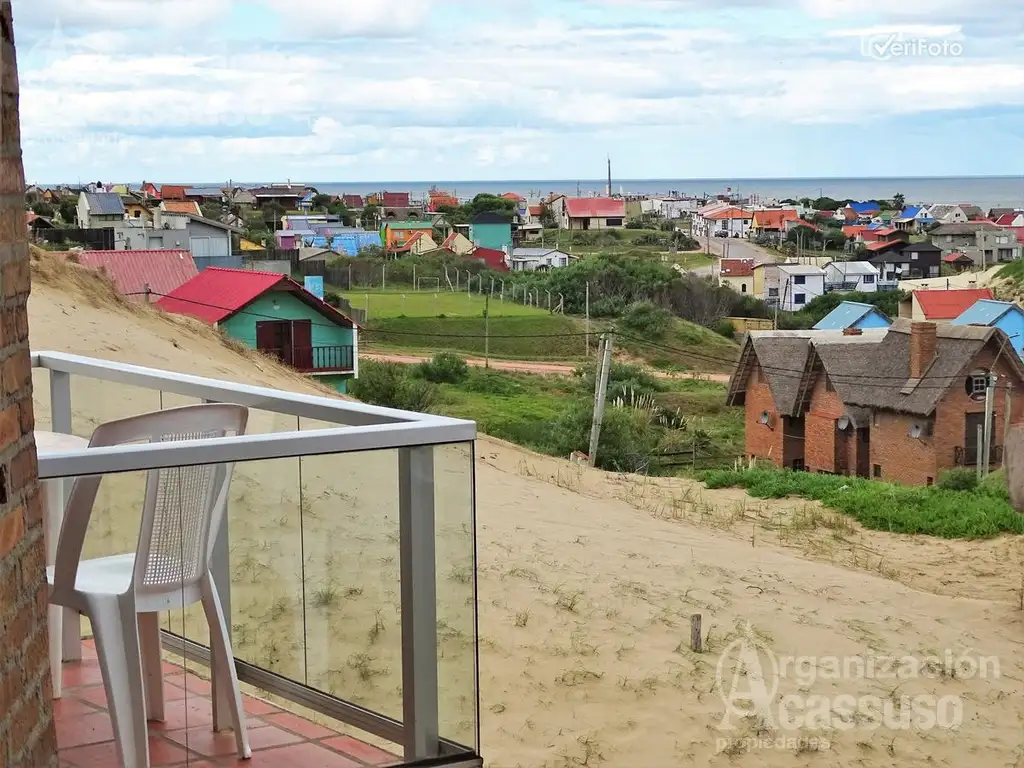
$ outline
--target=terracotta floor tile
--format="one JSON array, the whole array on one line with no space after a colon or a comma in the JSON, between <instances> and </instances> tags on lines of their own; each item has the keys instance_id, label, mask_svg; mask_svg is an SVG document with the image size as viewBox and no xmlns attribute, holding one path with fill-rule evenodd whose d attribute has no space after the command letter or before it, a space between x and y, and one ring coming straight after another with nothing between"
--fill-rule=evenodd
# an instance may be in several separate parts
<instances>
[{"instance_id":1,"label":"terracotta floor tile","mask_svg":"<svg viewBox=\"0 0 1024 768\"><path fill-rule=\"evenodd\" d=\"M211 694L212 689L210 681L204 679L192 674L181 673L179 669L179 673L165 676L165 682L174 685L191 693L207 696Z\"/></svg>"},{"instance_id":2,"label":"terracotta floor tile","mask_svg":"<svg viewBox=\"0 0 1024 768\"><path fill-rule=\"evenodd\" d=\"M312 743L307 742L276 748L256 751L254 748L252 760L225 763L228 765L247 766L254 768L322 768L363 768L361 763Z\"/></svg>"},{"instance_id":3,"label":"terracotta floor tile","mask_svg":"<svg viewBox=\"0 0 1024 768\"><path fill-rule=\"evenodd\" d=\"M175 731L202 725L208 728L213 721L212 712L212 703L209 699L197 696L190 696L184 699L165 702L165 722L150 722L150 728L161 731Z\"/></svg>"},{"instance_id":4,"label":"terracotta floor tile","mask_svg":"<svg viewBox=\"0 0 1024 768\"><path fill-rule=\"evenodd\" d=\"M207 757L229 756L237 753L236 735L232 732L215 733L207 727L168 732L167 737L176 743ZM255 752L282 745L302 742L302 737L276 727L265 725L248 729L250 747Z\"/></svg>"},{"instance_id":5,"label":"terracotta floor tile","mask_svg":"<svg viewBox=\"0 0 1024 768\"><path fill-rule=\"evenodd\" d=\"M61 757L77 768L115 768L119 765L114 741L61 751ZM161 737L150 735L150 763L153 768L159 768L181 764L189 760L189 754L185 750Z\"/></svg>"},{"instance_id":6,"label":"terracotta floor tile","mask_svg":"<svg viewBox=\"0 0 1024 768\"><path fill-rule=\"evenodd\" d=\"M83 715L96 713L97 709L76 696L73 692L65 691L63 698L53 700L54 717L67 719L78 717Z\"/></svg>"},{"instance_id":7,"label":"terracotta floor tile","mask_svg":"<svg viewBox=\"0 0 1024 768\"><path fill-rule=\"evenodd\" d=\"M248 696L243 696L243 708L247 715L262 716L283 713L282 709L264 700Z\"/></svg>"},{"instance_id":8,"label":"terracotta floor tile","mask_svg":"<svg viewBox=\"0 0 1024 768\"><path fill-rule=\"evenodd\" d=\"M398 756L348 736L338 736L340 737L325 740L320 743L373 765L388 765L398 760Z\"/></svg>"},{"instance_id":9,"label":"terracotta floor tile","mask_svg":"<svg viewBox=\"0 0 1024 768\"><path fill-rule=\"evenodd\" d=\"M56 731L59 750L113 740L113 734L110 719L106 712L98 712L71 718L60 718L56 720Z\"/></svg>"},{"instance_id":10,"label":"terracotta floor tile","mask_svg":"<svg viewBox=\"0 0 1024 768\"><path fill-rule=\"evenodd\" d=\"M103 684L102 675L98 661L94 659L84 659L80 662L70 662L62 664L62 683L64 688L88 685Z\"/></svg>"},{"instance_id":11,"label":"terracotta floor tile","mask_svg":"<svg viewBox=\"0 0 1024 768\"><path fill-rule=\"evenodd\" d=\"M265 715L262 719L267 722L297 734L307 739L316 740L336 736L337 732L315 723L311 722L291 713L283 712L276 714Z\"/></svg>"},{"instance_id":12,"label":"terracotta floor tile","mask_svg":"<svg viewBox=\"0 0 1024 768\"><path fill-rule=\"evenodd\" d=\"M87 686L74 689L74 695L78 698L88 703L104 709L107 707L107 702L105 688L101 685L96 686Z\"/></svg>"}]
</instances>

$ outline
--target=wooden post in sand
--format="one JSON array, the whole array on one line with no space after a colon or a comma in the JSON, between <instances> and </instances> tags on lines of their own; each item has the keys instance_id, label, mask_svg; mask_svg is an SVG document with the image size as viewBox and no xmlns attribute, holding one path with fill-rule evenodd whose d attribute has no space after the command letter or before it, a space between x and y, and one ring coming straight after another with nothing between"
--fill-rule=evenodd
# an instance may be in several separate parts
<instances>
[{"instance_id":1,"label":"wooden post in sand","mask_svg":"<svg viewBox=\"0 0 1024 768\"><path fill-rule=\"evenodd\" d=\"M702 618L701 614L693 614L691 617L691 637L690 642L691 648L695 653L703 653L702 626Z\"/></svg>"},{"instance_id":2,"label":"wooden post in sand","mask_svg":"<svg viewBox=\"0 0 1024 768\"><path fill-rule=\"evenodd\" d=\"M1009 493L1013 507L1019 512L1024 512L1024 426L1017 425L1010 428L1004 439L1004 455L1003 459Z\"/></svg>"}]
</instances>

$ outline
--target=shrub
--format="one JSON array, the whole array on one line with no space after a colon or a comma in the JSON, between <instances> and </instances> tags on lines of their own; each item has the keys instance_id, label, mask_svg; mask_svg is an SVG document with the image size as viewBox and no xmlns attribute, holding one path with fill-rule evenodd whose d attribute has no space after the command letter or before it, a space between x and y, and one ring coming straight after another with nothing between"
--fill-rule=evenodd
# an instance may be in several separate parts
<instances>
[{"instance_id":1,"label":"shrub","mask_svg":"<svg viewBox=\"0 0 1024 768\"><path fill-rule=\"evenodd\" d=\"M939 489L954 491L974 491L978 486L978 479L975 469L958 468L943 472L939 478L938 485Z\"/></svg>"},{"instance_id":2,"label":"shrub","mask_svg":"<svg viewBox=\"0 0 1024 768\"><path fill-rule=\"evenodd\" d=\"M597 455L597 467L611 471L646 473L650 467L651 459L657 448L660 432L652 425L646 415L629 409L611 407L606 410L602 424ZM574 451L588 452L593 412L592 403L585 401L577 401L570 406L551 424L544 437L545 451L554 455L567 457Z\"/></svg>"},{"instance_id":3,"label":"shrub","mask_svg":"<svg viewBox=\"0 0 1024 768\"><path fill-rule=\"evenodd\" d=\"M474 370L462 389L480 394L485 394L509 397L523 393L523 387L511 377L492 370Z\"/></svg>"},{"instance_id":4,"label":"shrub","mask_svg":"<svg viewBox=\"0 0 1024 768\"><path fill-rule=\"evenodd\" d=\"M436 354L431 361L421 363L418 367L418 373L423 379L438 384L442 383L457 384L466 380L469 375L469 366L464 358L452 352L444 352Z\"/></svg>"},{"instance_id":5,"label":"shrub","mask_svg":"<svg viewBox=\"0 0 1024 768\"><path fill-rule=\"evenodd\" d=\"M429 382L408 376L405 368L398 364L366 360L360 364L360 377L350 383L349 391L352 396L364 402L385 407L421 412L429 411L437 403L438 393L437 387Z\"/></svg>"},{"instance_id":6,"label":"shrub","mask_svg":"<svg viewBox=\"0 0 1024 768\"><path fill-rule=\"evenodd\" d=\"M735 338L735 328L732 322L727 319L723 319L714 324L713 330L724 337L731 340Z\"/></svg>"},{"instance_id":7,"label":"shrub","mask_svg":"<svg viewBox=\"0 0 1024 768\"><path fill-rule=\"evenodd\" d=\"M1006 474L1004 469L999 469L986 476L981 482L978 489L980 494L1004 500L1007 504L1011 503L1007 482Z\"/></svg>"},{"instance_id":8,"label":"shrub","mask_svg":"<svg viewBox=\"0 0 1024 768\"><path fill-rule=\"evenodd\" d=\"M634 302L621 317L620 322L625 328L648 337L661 338L671 326L672 314L666 309L659 307L648 301Z\"/></svg>"}]
</instances>

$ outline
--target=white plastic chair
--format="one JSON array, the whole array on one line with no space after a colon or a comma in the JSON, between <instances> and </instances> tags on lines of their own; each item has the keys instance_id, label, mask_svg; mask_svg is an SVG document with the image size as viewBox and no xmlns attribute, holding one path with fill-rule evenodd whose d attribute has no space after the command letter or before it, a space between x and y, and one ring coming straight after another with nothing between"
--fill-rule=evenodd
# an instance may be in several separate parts
<instances>
[{"instance_id":1,"label":"white plastic chair","mask_svg":"<svg viewBox=\"0 0 1024 768\"><path fill-rule=\"evenodd\" d=\"M233 464L152 469L148 474L137 552L81 561L82 547L102 476L79 477L73 486L58 541L55 565L47 569L51 602L84 613L91 621L121 765L127 768L149 768L147 719L164 720L164 706L158 613L201 602L208 622L217 683L227 692L239 756L251 758L240 690L221 601L209 570L213 545L224 518ZM248 410L238 405L214 404L177 408L103 424L94 431L89 447L223 437L244 434Z\"/></svg>"}]
</instances>

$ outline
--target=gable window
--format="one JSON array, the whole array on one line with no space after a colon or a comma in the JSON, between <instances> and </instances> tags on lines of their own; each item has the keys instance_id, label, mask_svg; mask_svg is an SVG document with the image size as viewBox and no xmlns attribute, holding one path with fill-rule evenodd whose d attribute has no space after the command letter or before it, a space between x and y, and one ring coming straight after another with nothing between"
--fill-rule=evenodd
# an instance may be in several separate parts
<instances>
[{"instance_id":1,"label":"gable window","mask_svg":"<svg viewBox=\"0 0 1024 768\"><path fill-rule=\"evenodd\" d=\"M875 284L875 276L870 274L863 276L863 284Z\"/></svg>"},{"instance_id":2,"label":"gable window","mask_svg":"<svg viewBox=\"0 0 1024 768\"><path fill-rule=\"evenodd\" d=\"M966 394L973 400L982 402L985 398L985 394L988 383L988 372L982 369L976 369L969 374L965 382L965 388Z\"/></svg>"},{"instance_id":3,"label":"gable window","mask_svg":"<svg viewBox=\"0 0 1024 768\"><path fill-rule=\"evenodd\" d=\"M806 280L806 276L802 275L795 275L794 278L794 283L800 285L805 284Z\"/></svg>"},{"instance_id":4,"label":"gable window","mask_svg":"<svg viewBox=\"0 0 1024 768\"><path fill-rule=\"evenodd\" d=\"M745 283L741 283L741 293L746 293L747 291L747 284L744 282Z\"/></svg>"}]
</instances>

